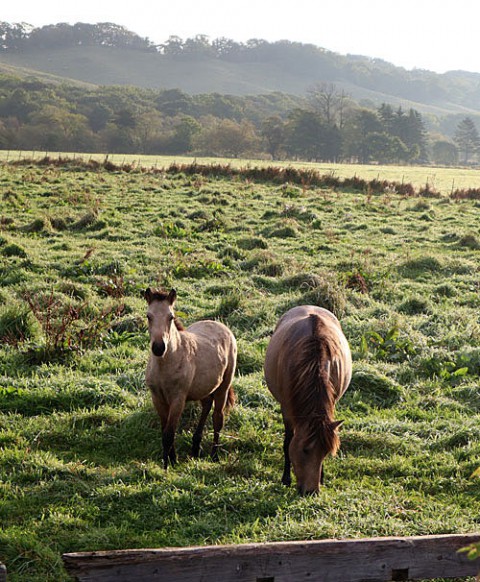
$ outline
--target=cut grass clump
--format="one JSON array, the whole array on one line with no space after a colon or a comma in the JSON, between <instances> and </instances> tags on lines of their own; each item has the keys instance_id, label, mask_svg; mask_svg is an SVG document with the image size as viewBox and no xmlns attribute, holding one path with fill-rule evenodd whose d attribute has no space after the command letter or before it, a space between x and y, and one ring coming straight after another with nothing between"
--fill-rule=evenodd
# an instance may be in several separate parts
<instances>
[{"instance_id":1,"label":"cut grass clump","mask_svg":"<svg viewBox=\"0 0 480 582\"><path fill-rule=\"evenodd\" d=\"M70 228L74 231L87 230L100 230L106 226L106 222L98 219L99 212L96 209L91 211L87 212L76 221L72 223Z\"/></svg>"},{"instance_id":2,"label":"cut grass clump","mask_svg":"<svg viewBox=\"0 0 480 582\"><path fill-rule=\"evenodd\" d=\"M266 251L259 251L248 260L241 263L241 269L248 272L252 271L270 277L279 277L284 273L285 264L276 258L276 257L273 253Z\"/></svg>"},{"instance_id":3,"label":"cut grass clump","mask_svg":"<svg viewBox=\"0 0 480 582\"><path fill-rule=\"evenodd\" d=\"M477 250L480 248L480 242L475 234L471 233L466 234L459 239L458 244L459 247L468 249Z\"/></svg>"},{"instance_id":4,"label":"cut grass clump","mask_svg":"<svg viewBox=\"0 0 480 582\"><path fill-rule=\"evenodd\" d=\"M1 254L6 257L14 257L25 258L28 256L27 253L23 247L15 243L10 243L3 247L1 251Z\"/></svg>"},{"instance_id":5,"label":"cut grass clump","mask_svg":"<svg viewBox=\"0 0 480 582\"><path fill-rule=\"evenodd\" d=\"M333 313L339 318L344 316L346 309L347 301L345 289L334 274L328 273L320 277L311 279L309 283L304 284L304 291L300 299L300 304L307 304L314 305L327 309Z\"/></svg>"},{"instance_id":6,"label":"cut grass clump","mask_svg":"<svg viewBox=\"0 0 480 582\"><path fill-rule=\"evenodd\" d=\"M434 288L434 292L437 296L449 298L455 297L457 294L457 288L453 285L449 283L445 283L437 286Z\"/></svg>"},{"instance_id":7,"label":"cut grass clump","mask_svg":"<svg viewBox=\"0 0 480 582\"><path fill-rule=\"evenodd\" d=\"M216 312L216 315L221 318L226 318L236 311L240 308L242 304L243 294L236 290L229 292L221 297L219 305Z\"/></svg>"},{"instance_id":8,"label":"cut grass clump","mask_svg":"<svg viewBox=\"0 0 480 582\"><path fill-rule=\"evenodd\" d=\"M354 392L358 392L362 401L375 408L388 408L393 406L399 402L402 398L402 388L395 381L380 372L371 366L361 365L354 368L350 386L345 396L354 399Z\"/></svg>"},{"instance_id":9,"label":"cut grass clump","mask_svg":"<svg viewBox=\"0 0 480 582\"><path fill-rule=\"evenodd\" d=\"M431 305L429 301L421 297L418 296L409 298L399 305L398 310L401 313L409 315L429 314L432 313L432 309Z\"/></svg>"},{"instance_id":10,"label":"cut grass clump","mask_svg":"<svg viewBox=\"0 0 480 582\"><path fill-rule=\"evenodd\" d=\"M36 339L39 333L39 327L31 312L26 306L20 305L9 305L0 309L0 343L4 343L16 346L23 342Z\"/></svg>"},{"instance_id":11,"label":"cut grass clump","mask_svg":"<svg viewBox=\"0 0 480 582\"><path fill-rule=\"evenodd\" d=\"M246 237L238 239L237 243L238 247L244 250L264 249L268 249L268 243L264 238L260 237Z\"/></svg>"},{"instance_id":12,"label":"cut grass clump","mask_svg":"<svg viewBox=\"0 0 480 582\"><path fill-rule=\"evenodd\" d=\"M429 277L433 274L441 274L444 268L442 263L437 257L431 256L426 256L409 260L403 263L398 269L401 276L411 279L416 279L424 277Z\"/></svg>"},{"instance_id":13,"label":"cut grass clump","mask_svg":"<svg viewBox=\"0 0 480 582\"><path fill-rule=\"evenodd\" d=\"M315 274L307 273L299 273L294 275L287 277L283 279L279 283L279 287L288 290L307 290L321 286L323 284L323 280L321 276Z\"/></svg>"},{"instance_id":14,"label":"cut grass clump","mask_svg":"<svg viewBox=\"0 0 480 582\"><path fill-rule=\"evenodd\" d=\"M237 371L241 376L263 371L264 355L263 345L256 343L245 341L240 338L237 338L238 351L237 364Z\"/></svg>"},{"instance_id":15,"label":"cut grass clump","mask_svg":"<svg viewBox=\"0 0 480 582\"><path fill-rule=\"evenodd\" d=\"M281 238L279 239L296 238L298 235L298 230L295 225L291 224L285 224L272 229L268 229L263 233L269 238Z\"/></svg>"},{"instance_id":16,"label":"cut grass clump","mask_svg":"<svg viewBox=\"0 0 480 582\"><path fill-rule=\"evenodd\" d=\"M45 217L41 218L37 218L23 228L22 230L27 233L42 233L40 232L51 233L52 231L52 224L49 218Z\"/></svg>"}]
</instances>

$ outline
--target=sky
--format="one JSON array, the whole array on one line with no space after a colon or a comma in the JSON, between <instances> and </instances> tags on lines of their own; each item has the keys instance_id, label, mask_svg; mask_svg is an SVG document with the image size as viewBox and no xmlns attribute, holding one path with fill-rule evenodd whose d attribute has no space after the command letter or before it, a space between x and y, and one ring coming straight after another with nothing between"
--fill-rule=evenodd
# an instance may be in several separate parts
<instances>
[{"instance_id":1,"label":"sky","mask_svg":"<svg viewBox=\"0 0 480 582\"><path fill-rule=\"evenodd\" d=\"M159 45L173 35L186 39L199 34L207 35L211 39L224 37L240 42L255 38L270 41L287 40L312 44L342 54L356 54L384 60L407 69L424 69L440 73L450 70L462 70L480 73L480 51L478 45L478 29L480 6L479 0L456 0L450 3L438 0L338 0L65 0L18 0L1 3L0 20L8 23L25 22L36 27L63 22L73 24L77 22L91 23L110 22L121 25Z\"/></svg>"}]
</instances>

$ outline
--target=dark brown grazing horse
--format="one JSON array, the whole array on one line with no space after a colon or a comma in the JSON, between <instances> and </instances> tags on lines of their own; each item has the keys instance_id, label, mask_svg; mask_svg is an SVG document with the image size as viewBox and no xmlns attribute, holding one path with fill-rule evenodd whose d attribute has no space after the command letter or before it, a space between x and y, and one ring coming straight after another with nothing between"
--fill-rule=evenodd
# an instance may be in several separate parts
<instances>
[{"instance_id":1,"label":"dark brown grazing horse","mask_svg":"<svg viewBox=\"0 0 480 582\"><path fill-rule=\"evenodd\" d=\"M165 470L169 461L172 465L177 461L174 443L176 429L187 400L200 400L202 407L201 416L193 437L192 456L198 457L204 427L209 413L214 402L213 422L214 438L211 454L212 460L218 460L219 435L224 423L224 409L234 404L234 395L232 381L236 367L237 349L235 338L230 330L220 322L206 320L197 322L184 329L175 317L174 310L176 291L172 290L168 293L149 289L143 294L148 304L147 315L150 339L150 355L146 372L146 383L150 390L154 406L160 418L162 427L163 459Z\"/></svg>"},{"instance_id":2,"label":"dark brown grazing horse","mask_svg":"<svg viewBox=\"0 0 480 582\"><path fill-rule=\"evenodd\" d=\"M285 462L282 482L286 485L291 485L290 462L296 475L298 491L302 495L317 492L323 480L323 461L328 454L336 454L340 444L338 429L342 421L334 421L335 403L346 390L351 380L352 364L350 349L337 318L328 310L315 306L299 306L290 310L281 317L268 344L264 369L267 386L273 395L280 403L285 428L284 449Z\"/></svg>"}]
</instances>

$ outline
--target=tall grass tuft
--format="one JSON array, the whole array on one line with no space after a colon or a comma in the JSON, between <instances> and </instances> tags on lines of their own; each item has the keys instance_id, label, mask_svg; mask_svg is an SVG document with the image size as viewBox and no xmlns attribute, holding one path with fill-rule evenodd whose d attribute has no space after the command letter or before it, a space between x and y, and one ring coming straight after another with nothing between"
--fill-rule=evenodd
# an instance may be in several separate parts
<instances>
[{"instance_id":1,"label":"tall grass tuft","mask_svg":"<svg viewBox=\"0 0 480 582\"><path fill-rule=\"evenodd\" d=\"M23 342L34 339L38 336L39 328L30 310L25 305L12 304L2 308L0 311L0 342L16 346Z\"/></svg>"}]
</instances>

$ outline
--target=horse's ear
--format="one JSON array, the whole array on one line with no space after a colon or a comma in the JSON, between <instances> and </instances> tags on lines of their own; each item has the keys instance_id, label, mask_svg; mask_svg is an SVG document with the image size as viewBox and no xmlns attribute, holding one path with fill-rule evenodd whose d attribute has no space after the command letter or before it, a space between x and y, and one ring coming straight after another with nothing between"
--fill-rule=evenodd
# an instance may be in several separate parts
<instances>
[{"instance_id":1,"label":"horse's ear","mask_svg":"<svg viewBox=\"0 0 480 582\"><path fill-rule=\"evenodd\" d=\"M336 421L332 422L331 426L333 430L336 430L340 428L344 422L344 420L338 420L340 421Z\"/></svg>"},{"instance_id":2,"label":"horse's ear","mask_svg":"<svg viewBox=\"0 0 480 582\"><path fill-rule=\"evenodd\" d=\"M171 289L171 290L169 293L168 298L167 298L170 304L171 305L173 305L175 303L177 295L177 293L175 289Z\"/></svg>"},{"instance_id":3,"label":"horse's ear","mask_svg":"<svg viewBox=\"0 0 480 582\"><path fill-rule=\"evenodd\" d=\"M143 296L147 302L148 303L150 304L152 299L152 295L153 295L151 288L148 288L144 291Z\"/></svg>"}]
</instances>

